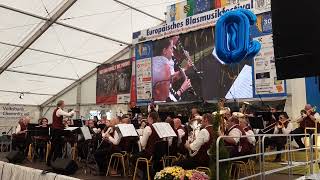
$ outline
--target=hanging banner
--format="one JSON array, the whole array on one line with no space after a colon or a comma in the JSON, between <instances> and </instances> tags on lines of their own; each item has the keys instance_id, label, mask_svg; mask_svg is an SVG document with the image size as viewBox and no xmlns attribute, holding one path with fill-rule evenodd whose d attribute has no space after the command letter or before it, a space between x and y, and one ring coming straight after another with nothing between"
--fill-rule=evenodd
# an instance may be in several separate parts
<instances>
[{"instance_id":1,"label":"hanging banner","mask_svg":"<svg viewBox=\"0 0 320 180\"><path fill-rule=\"evenodd\" d=\"M234 6L240 3L247 1L248 0L188 0L167 6L166 21L168 23L181 20L187 17L193 16L202 13L215 9L228 6ZM272 7L271 6L271 0L254 0L254 6L256 10L261 10Z\"/></svg>"},{"instance_id":2,"label":"hanging banner","mask_svg":"<svg viewBox=\"0 0 320 180\"><path fill-rule=\"evenodd\" d=\"M136 62L136 73L135 71L136 77L136 86L137 102L149 102L152 96L152 68L151 59L153 52L152 47L152 43L143 43L145 44L140 44L135 47Z\"/></svg>"},{"instance_id":3,"label":"hanging banner","mask_svg":"<svg viewBox=\"0 0 320 180\"><path fill-rule=\"evenodd\" d=\"M190 31L194 31L205 28L214 26L219 18L225 13L236 9L241 8L252 10L256 15L261 13L270 11L270 6L263 6L258 8L257 3L253 0L247 0L241 2L237 4L219 8L209 11L198 14L175 21L170 22L154 27L144 30L133 33L133 44L139 43L152 40L160 39L171 36L189 32Z\"/></svg>"},{"instance_id":4,"label":"hanging banner","mask_svg":"<svg viewBox=\"0 0 320 180\"><path fill-rule=\"evenodd\" d=\"M251 37L256 40L260 41L262 46L260 52L255 56L253 64L253 72L252 70L253 76L253 97L257 98L258 97L267 97L282 96L286 96L286 82L283 80L277 80L276 70L275 65L274 53L272 33L272 21L271 12L267 12L261 14L257 16L257 21L256 25L251 28Z\"/></svg>"},{"instance_id":5,"label":"hanging banner","mask_svg":"<svg viewBox=\"0 0 320 180\"><path fill-rule=\"evenodd\" d=\"M96 94L96 104L113 104L126 103L130 102L130 85L132 68L131 63L131 59L127 59L129 60L124 60L116 62L112 64L108 64L99 66L97 71Z\"/></svg>"},{"instance_id":6,"label":"hanging banner","mask_svg":"<svg viewBox=\"0 0 320 180\"><path fill-rule=\"evenodd\" d=\"M253 38L260 41L262 46L261 51L255 56L253 66L253 87L254 97L259 97L259 96L263 97L278 96L285 96L286 94L286 90L285 81L283 80L277 80L275 64L273 44L272 34L268 35L262 36L261 37Z\"/></svg>"},{"instance_id":7,"label":"hanging banner","mask_svg":"<svg viewBox=\"0 0 320 180\"><path fill-rule=\"evenodd\" d=\"M11 104L0 104L0 121L2 126L16 126L19 119L23 116L28 116L31 118L31 122L37 122L39 117L39 108L35 106L14 105Z\"/></svg>"}]
</instances>

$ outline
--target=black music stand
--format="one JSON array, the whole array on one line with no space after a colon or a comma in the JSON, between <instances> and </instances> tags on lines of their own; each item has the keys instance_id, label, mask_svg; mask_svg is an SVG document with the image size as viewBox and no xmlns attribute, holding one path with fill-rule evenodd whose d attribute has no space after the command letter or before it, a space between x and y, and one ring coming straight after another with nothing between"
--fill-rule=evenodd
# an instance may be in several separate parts
<instances>
[{"instance_id":1,"label":"black music stand","mask_svg":"<svg viewBox=\"0 0 320 180\"><path fill-rule=\"evenodd\" d=\"M269 121L273 120L272 116L272 112L266 111L257 111L255 114L256 117L262 117L263 121Z\"/></svg>"},{"instance_id":2,"label":"black music stand","mask_svg":"<svg viewBox=\"0 0 320 180\"><path fill-rule=\"evenodd\" d=\"M251 128L254 129L264 129L263 119L262 116L257 116L253 117L248 117L250 125Z\"/></svg>"},{"instance_id":3,"label":"black music stand","mask_svg":"<svg viewBox=\"0 0 320 180\"><path fill-rule=\"evenodd\" d=\"M82 127L83 125L82 119L74 119L73 121L73 125L69 126L72 127Z\"/></svg>"}]
</instances>

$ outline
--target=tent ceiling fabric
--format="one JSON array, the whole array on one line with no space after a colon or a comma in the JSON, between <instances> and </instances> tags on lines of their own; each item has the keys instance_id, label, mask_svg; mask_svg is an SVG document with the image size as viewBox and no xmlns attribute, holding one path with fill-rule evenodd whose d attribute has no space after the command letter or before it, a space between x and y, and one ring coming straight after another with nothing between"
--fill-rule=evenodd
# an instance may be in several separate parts
<instances>
[{"instance_id":1,"label":"tent ceiling fabric","mask_svg":"<svg viewBox=\"0 0 320 180\"><path fill-rule=\"evenodd\" d=\"M68 86L76 80L79 79L105 61L120 51L132 42L132 33L136 31L151 27L163 23L159 19L165 19L165 12L168 5L179 2L175 0L102 0L79 0L70 8L46 31L24 52L9 66L8 71L4 71L0 76L0 103L26 104L39 105ZM68 1L66 0L0 0L0 23L0 68L10 58L29 37L36 31L56 12ZM25 14L14 11L4 7L8 7L25 12ZM75 28L81 29L95 33L95 35L77 30ZM24 99L19 98L20 91L25 93ZM28 13L44 18L38 18L26 15ZM63 24L75 27L73 28L63 26ZM53 77L44 77L38 75L48 75ZM137 10L131 9L130 6L136 8ZM104 37L110 37L110 40Z\"/></svg>"}]
</instances>

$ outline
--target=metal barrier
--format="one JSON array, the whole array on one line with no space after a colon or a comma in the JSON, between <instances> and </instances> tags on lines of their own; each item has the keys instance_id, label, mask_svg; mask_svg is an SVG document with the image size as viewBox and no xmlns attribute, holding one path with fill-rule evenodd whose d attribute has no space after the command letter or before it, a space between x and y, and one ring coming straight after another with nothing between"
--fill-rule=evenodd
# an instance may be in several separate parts
<instances>
[{"instance_id":1,"label":"metal barrier","mask_svg":"<svg viewBox=\"0 0 320 180\"><path fill-rule=\"evenodd\" d=\"M314 173L313 172L313 164L320 162L319 158L313 159L313 150L318 148L317 143L313 146L314 133L313 135L307 134L288 134L290 135L282 134L265 134L261 135L250 135L238 137L232 136L218 136L216 143L216 179L219 180L219 164L223 162L229 162L246 158L252 158L258 156L259 160L259 172L254 174L240 179L243 180L253 178L260 176L260 180L265 180L265 177L268 175L285 170L288 170L288 177L292 176L292 168L300 166L310 165L310 174ZM259 151L258 153L235 157L224 159L220 159L219 152L219 148L220 140L225 137L238 138L254 137L258 137L258 143L255 144L259 146ZM287 166L267 171L265 171L265 157L268 156L277 154L281 154L284 153L288 153L288 161ZM265 152L265 137L287 137L287 144L289 145L289 149L285 150L269 152ZM310 150L310 156L309 161L299 163L294 165L292 162L292 153L298 151L302 150ZM296 136L308 137L311 145L309 147L303 148L293 149L292 143L291 139Z\"/></svg>"}]
</instances>

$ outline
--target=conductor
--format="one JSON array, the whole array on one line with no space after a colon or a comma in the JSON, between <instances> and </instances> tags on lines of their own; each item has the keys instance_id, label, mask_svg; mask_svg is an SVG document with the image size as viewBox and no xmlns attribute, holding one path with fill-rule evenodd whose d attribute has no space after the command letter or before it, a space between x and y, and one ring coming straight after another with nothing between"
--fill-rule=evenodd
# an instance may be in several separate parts
<instances>
[{"instance_id":1,"label":"conductor","mask_svg":"<svg viewBox=\"0 0 320 180\"><path fill-rule=\"evenodd\" d=\"M64 127L63 122L63 116L68 117L74 116L75 112L73 109L71 112L67 112L63 111L65 104L63 100L59 100L57 104L57 106L53 112L52 120L51 141L51 147L50 151L48 155L47 164L49 166L51 166L51 160L54 161L59 157L61 158L62 157L63 139L63 132ZM53 155L53 159L52 157Z\"/></svg>"}]
</instances>

